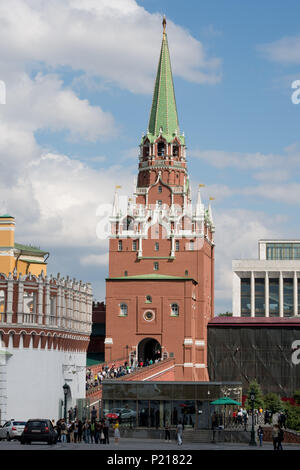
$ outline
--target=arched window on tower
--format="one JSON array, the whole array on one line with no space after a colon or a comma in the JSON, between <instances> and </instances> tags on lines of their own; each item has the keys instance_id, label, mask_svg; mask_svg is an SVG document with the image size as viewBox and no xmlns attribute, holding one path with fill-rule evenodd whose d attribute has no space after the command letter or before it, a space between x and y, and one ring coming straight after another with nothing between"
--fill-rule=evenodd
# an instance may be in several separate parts
<instances>
[{"instance_id":1,"label":"arched window on tower","mask_svg":"<svg viewBox=\"0 0 300 470\"><path fill-rule=\"evenodd\" d=\"M51 295L50 298L50 323L51 325L55 325L56 323L56 317L57 301L57 297L53 295Z\"/></svg>"},{"instance_id":2,"label":"arched window on tower","mask_svg":"<svg viewBox=\"0 0 300 470\"><path fill-rule=\"evenodd\" d=\"M120 316L127 316L128 314L128 307L126 303L121 303L120 306Z\"/></svg>"},{"instance_id":3,"label":"arched window on tower","mask_svg":"<svg viewBox=\"0 0 300 470\"><path fill-rule=\"evenodd\" d=\"M25 291L23 295L23 299L24 305L23 303L24 315L24 323L33 323L35 322L36 308L36 292L31 292Z\"/></svg>"},{"instance_id":4,"label":"arched window on tower","mask_svg":"<svg viewBox=\"0 0 300 470\"><path fill-rule=\"evenodd\" d=\"M143 148L143 157L146 158L150 155L150 146L149 144L145 144Z\"/></svg>"},{"instance_id":5,"label":"arched window on tower","mask_svg":"<svg viewBox=\"0 0 300 470\"><path fill-rule=\"evenodd\" d=\"M173 157L178 157L179 155L179 148L177 144L173 144Z\"/></svg>"},{"instance_id":6,"label":"arched window on tower","mask_svg":"<svg viewBox=\"0 0 300 470\"><path fill-rule=\"evenodd\" d=\"M172 303L171 306L171 316L179 316L179 307L177 303Z\"/></svg>"},{"instance_id":7,"label":"arched window on tower","mask_svg":"<svg viewBox=\"0 0 300 470\"><path fill-rule=\"evenodd\" d=\"M123 221L123 230L133 230L134 220L132 217L126 217Z\"/></svg>"},{"instance_id":8,"label":"arched window on tower","mask_svg":"<svg viewBox=\"0 0 300 470\"><path fill-rule=\"evenodd\" d=\"M5 292L4 290L0 290L0 322L4 321L5 315Z\"/></svg>"},{"instance_id":9,"label":"arched window on tower","mask_svg":"<svg viewBox=\"0 0 300 470\"><path fill-rule=\"evenodd\" d=\"M164 157L165 155L165 146L164 142L159 142L157 146L157 155L161 157Z\"/></svg>"}]
</instances>

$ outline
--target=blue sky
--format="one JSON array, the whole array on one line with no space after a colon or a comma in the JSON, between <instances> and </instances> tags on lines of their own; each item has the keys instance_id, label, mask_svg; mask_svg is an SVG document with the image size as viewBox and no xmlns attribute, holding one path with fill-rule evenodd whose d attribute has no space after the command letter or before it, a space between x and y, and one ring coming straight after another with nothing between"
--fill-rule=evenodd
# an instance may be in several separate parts
<instances>
[{"instance_id":1,"label":"blue sky","mask_svg":"<svg viewBox=\"0 0 300 470\"><path fill-rule=\"evenodd\" d=\"M0 42L6 46L0 50L0 79L5 82L7 90L6 105L0 105L0 210L12 213L17 221L16 237L20 242L36 244L50 250L49 271L92 282L96 299L104 300L107 271L107 241L96 239L97 206L111 203L115 185L122 184L121 194L132 192L137 168L138 144L147 127L161 40L161 17L165 13L180 126L185 133L188 150L188 166L193 188L204 182L203 198L215 197L213 211L216 228L216 314L231 309L231 259L257 257L258 238L298 238L300 189L299 178L299 148L300 106L292 103L292 82L300 78L300 57L299 2L290 0L266 2L252 1L205 1L189 0L184 3L174 0L99 0L29 1L13 0L8 4L0 4L0 18L4 25L0 32Z\"/></svg>"}]
</instances>

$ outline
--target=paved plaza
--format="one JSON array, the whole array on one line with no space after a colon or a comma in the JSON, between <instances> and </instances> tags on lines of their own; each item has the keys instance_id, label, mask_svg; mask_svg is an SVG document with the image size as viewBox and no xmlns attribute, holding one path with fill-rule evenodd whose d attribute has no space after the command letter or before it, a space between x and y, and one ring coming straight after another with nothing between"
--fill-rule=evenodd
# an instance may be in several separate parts
<instances>
[{"instance_id":1,"label":"paved plaza","mask_svg":"<svg viewBox=\"0 0 300 470\"><path fill-rule=\"evenodd\" d=\"M247 444L233 443L196 443L184 442L182 446L178 446L176 442L167 443L157 439L136 439L124 438L120 440L119 444L115 444L112 438L109 445L100 444L70 443L58 443L52 446L42 443L33 443L30 445L22 445L17 441L0 441L0 452L5 450L14 451L20 450L23 451L28 450L32 451L35 450L56 451L60 450L67 451L84 451L88 450L93 451L99 451L103 450L108 451L126 451L130 450L139 451L154 451L153 453L160 451L171 451L172 453L181 451L214 450L219 451L229 450L227 451L257 450L261 451L268 450L273 450L273 444L270 442L265 442L262 447L257 446L253 447ZM283 450L300 450L300 444L283 444Z\"/></svg>"}]
</instances>

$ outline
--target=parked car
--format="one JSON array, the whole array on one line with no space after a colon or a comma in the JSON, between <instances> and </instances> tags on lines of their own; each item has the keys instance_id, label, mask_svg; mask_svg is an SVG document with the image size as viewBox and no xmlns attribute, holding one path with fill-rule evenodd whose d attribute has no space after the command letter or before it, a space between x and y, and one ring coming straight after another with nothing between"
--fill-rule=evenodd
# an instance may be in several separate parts
<instances>
[{"instance_id":1,"label":"parked car","mask_svg":"<svg viewBox=\"0 0 300 470\"><path fill-rule=\"evenodd\" d=\"M20 439L22 433L27 422L23 421L19 421L14 419L10 419L12 420L7 421L4 425L0 427L0 440L5 439L9 441L13 439Z\"/></svg>"},{"instance_id":2,"label":"parked car","mask_svg":"<svg viewBox=\"0 0 300 470\"><path fill-rule=\"evenodd\" d=\"M31 444L32 441L39 442L47 442L49 445L56 444L58 436L52 425L51 421L48 419L31 419L27 421L21 437L21 444Z\"/></svg>"},{"instance_id":3,"label":"parked car","mask_svg":"<svg viewBox=\"0 0 300 470\"><path fill-rule=\"evenodd\" d=\"M136 417L136 411L126 408L112 408L114 409L110 410L110 413L113 413L117 415L121 418L122 421L124 421L132 419Z\"/></svg>"}]
</instances>

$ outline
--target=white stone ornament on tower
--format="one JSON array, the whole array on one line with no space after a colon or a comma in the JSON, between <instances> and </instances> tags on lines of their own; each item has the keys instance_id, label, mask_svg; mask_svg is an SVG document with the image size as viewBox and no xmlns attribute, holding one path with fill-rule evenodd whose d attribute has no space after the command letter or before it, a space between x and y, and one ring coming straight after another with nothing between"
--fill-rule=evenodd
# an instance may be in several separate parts
<instances>
[{"instance_id":1,"label":"white stone ornament on tower","mask_svg":"<svg viewBox=\"0 0 300 470\"><path fill-rule=\"evenodd\" d=\"M119 200L117 190L116 190L114 195L114 199L112 212L112 216L114 217L118 217L119 213Z\"/></svg>"},{"instance_id":2,"label":"white stone ornament on tower","mask_svg":"<svg viewBox=\"0 0 300 470\"><path fill-rule=\"evenodd\" d=\"M195 213L195 217L198 218L203 218L204 216L204 204L202 204L201 193L201 189L199 189L205 185L199 185L198 189L196 206Z\"/></svg>"}]
</instances>

